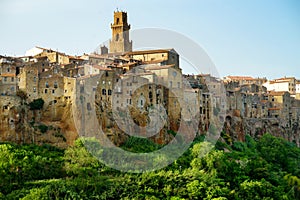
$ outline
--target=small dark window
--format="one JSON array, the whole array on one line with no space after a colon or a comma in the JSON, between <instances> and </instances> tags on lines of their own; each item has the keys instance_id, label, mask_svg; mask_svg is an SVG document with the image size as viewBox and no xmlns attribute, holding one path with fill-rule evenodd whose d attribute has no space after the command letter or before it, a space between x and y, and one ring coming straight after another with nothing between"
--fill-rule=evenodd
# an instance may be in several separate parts
<instances>
[{"instance_id":1,"label":"small dark window","mask_svg":"<svg viewBox=\"0 0 300 200\"><path fill-rule=\"evenodd\" d=\"M92 110L91 105L90 103L87 103L87 109L88 111Z\"/></svg>"},{"instance_id":2,"label":"small dark window","mask_svg":"<svg viewBox=\"0 0 300 200\"><path fill-rule=\"evenodd\" d=\"M106 90L104 89L102 89L102 95L106 95Z\"/></svg>"},{"instance_id":3,"label":"small dark window","mask_svg":"<svg viewBox=\"0 0 300 200\"><path fill-rule=\"evenodd\" d=\"M112 95L112 90L109 89L108 91L108 95Z\"/></svg>"},{"instance_id":4,"label":"small dark window","mask_svg":"<svg viewBox=\"0 0 300 200\"><path fill-rule=\"evenodd\" d=\"M54 88L58 88L58 83L56 82L54 82Z\"/></svg>"}]
</instances>

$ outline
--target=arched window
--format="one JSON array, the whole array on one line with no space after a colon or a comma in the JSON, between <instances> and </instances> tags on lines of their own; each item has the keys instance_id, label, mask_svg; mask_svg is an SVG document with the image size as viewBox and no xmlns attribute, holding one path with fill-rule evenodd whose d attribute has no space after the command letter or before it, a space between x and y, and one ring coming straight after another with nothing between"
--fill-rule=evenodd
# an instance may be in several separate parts
<instances>
[{"instance_id":1,"label":"arched window","mask_svg":"<svg viewBox=\"0 0 300 200\"><path fill-rule=\"evenodd\" d=\"M104 89L102 89L102 95L106 95L106 90Z\"/></svg>"}]
</instances>

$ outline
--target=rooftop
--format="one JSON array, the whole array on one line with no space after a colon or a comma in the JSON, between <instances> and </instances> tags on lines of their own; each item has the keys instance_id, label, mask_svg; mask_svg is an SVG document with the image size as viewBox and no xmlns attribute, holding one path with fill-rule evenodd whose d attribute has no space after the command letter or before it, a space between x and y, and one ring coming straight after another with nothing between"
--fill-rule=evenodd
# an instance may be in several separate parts
<instances>
[{"instance_id":1,"label":"rooftop","mask_svg":"<svg viewBox=\"0 0 300 200\"><path fill-rule=\"evenodd\" d=\"M135 51L124 53L124 55L134 55L147 54L162 53L167 53L171 51L176 52L174 53L178 53L173 49L156 49L152 50L147 50Z\"/></svg>"}]
</instances>

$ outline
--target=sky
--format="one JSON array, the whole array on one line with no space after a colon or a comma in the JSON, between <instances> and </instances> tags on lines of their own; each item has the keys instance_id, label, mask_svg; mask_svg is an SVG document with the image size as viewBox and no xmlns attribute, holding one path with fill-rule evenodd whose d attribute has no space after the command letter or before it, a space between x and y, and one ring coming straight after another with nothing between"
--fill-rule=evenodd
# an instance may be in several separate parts
<instances>
[{"instance_id":1,"label":"sky","mask_svg":"<svg viewBox=\"0 0 300 200\"><path fill-rule=\"evenodd\" d=\"M189 38L203 48L215 65L220 77L231 75L241 75L257 77L266 77L270 79L286 76L293 76L300 79L300 1L295 0L185 0L66 0L0 0L0 55L20 56L25 54L26 50L36 46L51 48L72 55L78 55L93 52L98 45L108 40L111 36L110 24L113 20L113 12L117 9L127 11L128 19L132 29L157 28L172 30ZM187 62L181 62L183 72L189 73L189 68Z\"/></svg>"}]
</instances>

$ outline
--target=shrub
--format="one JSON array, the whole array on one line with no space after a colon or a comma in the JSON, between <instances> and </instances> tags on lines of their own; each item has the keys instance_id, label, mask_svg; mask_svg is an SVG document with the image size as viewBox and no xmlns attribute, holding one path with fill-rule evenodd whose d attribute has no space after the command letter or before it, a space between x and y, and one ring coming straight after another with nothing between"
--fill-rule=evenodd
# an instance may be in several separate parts
<instances>
[{"instance_id":1,"label":"shrub","mask_svg":"<svg viewBox=\"0 0 300 200\"><path fill-rule=\"evenodd\" d=\"M41 98L37 99L36 99L29 103L30 110L40 110L42 109L44 104L44 100Z\"/></svg>"}]
</instances>

